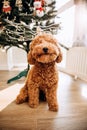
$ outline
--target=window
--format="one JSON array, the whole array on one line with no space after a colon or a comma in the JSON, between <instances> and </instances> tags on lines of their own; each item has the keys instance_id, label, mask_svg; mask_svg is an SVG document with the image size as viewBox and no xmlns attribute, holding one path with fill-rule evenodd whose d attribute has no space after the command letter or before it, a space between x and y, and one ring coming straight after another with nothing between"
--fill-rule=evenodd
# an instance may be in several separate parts
<instances>
[{"instance_id":1,"label":"window","mask_svg":"<svg viewBox=\"0 0 87 130\"><path fill-rule=\"evenodd\" d=\"M58 33L57 37L58 37L59 42L67 47L72 47L73 41L74 27L74 18L75 10L75 6L72 6L72 7L66 10L59 15L61 23L61 29Z\"/></svg>"}]
</instances>

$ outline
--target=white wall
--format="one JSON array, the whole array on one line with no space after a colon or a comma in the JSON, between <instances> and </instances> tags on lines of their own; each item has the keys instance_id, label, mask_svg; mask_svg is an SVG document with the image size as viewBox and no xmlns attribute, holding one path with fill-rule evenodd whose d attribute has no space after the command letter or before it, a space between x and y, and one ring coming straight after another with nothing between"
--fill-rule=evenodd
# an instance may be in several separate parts
<instances>
[{"instance_id":1,"label":"white wall","mask_svg":"<svg viewBox=\"0 0 87 130\"><path fill-rule=\"evenodd\" d=\"M5 50L1 49L0 50L0 70L8 70L12 69L13 65L12 53L12 49L9 49L7 53Z\"/></svg>"},{"instance_id":2,"label":"white wall","mask_svg":"<svg viewBox=\"0 0 87 130\"><path fill-rule=\"evenodd\" d=\"M0 49L0 70L10 70L14 67L21 67L19 66L24 67L26 68L27 66L27 55L25 51L21 49L14 47L12 47L12 48L7 51L7 52L4 50Z\"/></svg>"},{"instance_id":3,"label":"white wall","mask_svg":"<svg viewBox=\"0 0 87 130\"><path fill-rule=\"evenodd\" d=\"M74 39L73 40L74 36L74 28L75 18L74 20L75 16L75 6L73 6L67 9L61 13L59 15L60 19L59 17L61 24L61 29L58 33L56 37L58 40L58 42L66 46L67 47L72 47ZM62 69L66 68L66 58L67 50L63 49L65 48L60 48L62 49L63 57L63 61L58 65L60 69Z\"/></svg>"},{"instance_id":4,"label":"white wall","mask_svg":"<svg viewBox=\"0 0 87 130\"><path fill-rule=\"evenodd\" d=\"M12 56L13 60L13 64L15 67L18 66L26 66L27 64L27 53L23 50L19 48L15 47L12 47L12 53L13 51Z\"/></svg>"},{"instance_id":5,"label":"white wall","mask_svg":"<svg viewBox=\"0 0 87 130\"><path fill-rule=\"evenodd\" d=\"M7 70L8 69L8 65L7 56L6 52L2 51L0 51L0 70Z\"/></svg>"}]
</instances>

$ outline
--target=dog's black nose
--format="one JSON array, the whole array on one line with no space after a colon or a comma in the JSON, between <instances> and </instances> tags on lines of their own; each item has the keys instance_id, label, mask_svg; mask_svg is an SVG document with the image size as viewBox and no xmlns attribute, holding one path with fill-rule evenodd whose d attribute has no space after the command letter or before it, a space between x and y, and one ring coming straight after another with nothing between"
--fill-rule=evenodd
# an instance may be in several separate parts
<instances>
[{"instance_id":1,"label":"dog's black nose","mask_svg":"<svg viewBox=\"0 0 87 130\"><path fill-rule=\"evenodd\" d=\"M43 50L46 54L48 52L48 48L46 47L44 47Z\"/></svg>"}]
</instances>

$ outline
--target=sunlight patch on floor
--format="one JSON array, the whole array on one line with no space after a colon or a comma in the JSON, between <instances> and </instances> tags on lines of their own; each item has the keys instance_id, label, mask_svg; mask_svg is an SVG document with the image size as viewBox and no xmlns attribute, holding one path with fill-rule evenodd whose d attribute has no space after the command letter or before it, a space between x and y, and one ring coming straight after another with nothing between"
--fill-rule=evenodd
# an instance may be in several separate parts
<instances>
[{"instance_id":1,"label":"sunlight patch on floor","mask_svg":"<svg viewBox=\"0 0 87 130\"><path fill-rule=\"evenodd\" d=\"M0 92L0 111L1 111L5 108L13 101L17 98L16 97L18 94L20 90L23 86L25 84L20 84L16 83L18 84L12 85L12 86L1 91Z\"/></svg>"},{"instance_id":2,"label":"sunlight patch on floor","mask_svg":"<svg viewBox=\"0 0 87 130\"><path fill-rule=\"evenodd\" d=\"M84 85L82 86L81 87L81 93L83 97L87 99L87 85L82 84Z\"/></svg>"}]
</instances>

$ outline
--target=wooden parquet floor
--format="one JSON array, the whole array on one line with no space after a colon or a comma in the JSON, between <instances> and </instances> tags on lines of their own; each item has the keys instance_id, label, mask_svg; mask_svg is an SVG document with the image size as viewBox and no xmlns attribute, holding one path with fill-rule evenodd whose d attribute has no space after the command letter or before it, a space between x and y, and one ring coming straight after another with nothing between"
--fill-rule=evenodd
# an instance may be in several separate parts
<instances>
[{"instance_id":1,"label":"wooden parquet floor","mask_svg":"<svg viewBox=\"0 0 87 130\"><path fill-rule=\"evenodd\" d=\"M48 110L48 106L46 102L40 102L40 103L38 107L39 108L33 109L29 107L27 102L20 105L17 105L14 100L4 109L0 112L0 130L87 130L87 83L78 79L78 80L75 81L73 78L68 75L64 73L60 72L59 75L59 86L58 93L59 111L57 112L52 112ZM1 92L5 89L16 83L24 83L25 78L21 79L10 84L7 84L6 81L13 76L19 72L14 71L12 72L4 71L0 71L0 88Z\"/></svg>"}]
</instances>

